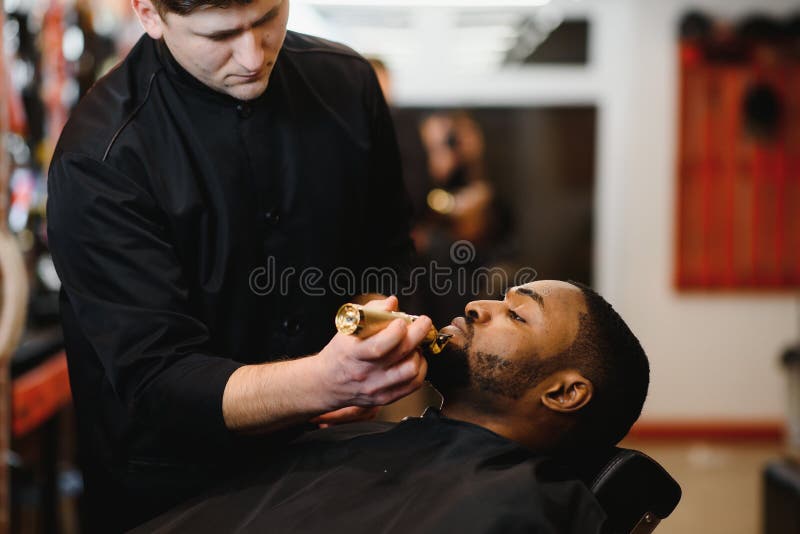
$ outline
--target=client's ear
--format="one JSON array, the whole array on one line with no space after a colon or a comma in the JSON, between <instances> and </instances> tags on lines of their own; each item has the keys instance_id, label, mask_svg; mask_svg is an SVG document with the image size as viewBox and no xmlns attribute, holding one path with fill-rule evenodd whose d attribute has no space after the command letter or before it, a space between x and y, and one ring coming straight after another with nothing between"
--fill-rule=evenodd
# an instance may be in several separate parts
<instances>
[{"instance_id":1,"label":"client's ear","mask_svg":"<svg viewBox=\"0 0 800 534\"><path fill-rule=\"evenodd\" d=\"M548 380L548 385L541 398L542 403L549 409L562 413L570 413L575 412L586 406L593 396L593 384L581 374L573 370L555 372Z\"/></svg>"}]
</instances>

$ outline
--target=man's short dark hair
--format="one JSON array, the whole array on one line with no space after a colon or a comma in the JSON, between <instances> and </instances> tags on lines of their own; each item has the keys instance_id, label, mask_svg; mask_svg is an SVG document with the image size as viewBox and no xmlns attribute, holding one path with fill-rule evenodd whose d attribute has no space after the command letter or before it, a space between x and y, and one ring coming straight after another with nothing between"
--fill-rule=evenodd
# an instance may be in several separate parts
<instances>
[{"instance_id":1,"label":"man's short dark hair","mask_svg":"<svg viewBox=\"0 0 800 534\"><path fill-rule=\"evenodd\" d=\"M199 9L212 7L221 8L226 8L232 5L246 5L252 3L253 0L152 0L154 5L163 18L166 13L174 13L180 15L187 15Z\"/></svg>"},{"instance_id":2,"label":"man's short dark hair","mask_svg":"<svg viewBox=\"0 0 800 534\"><path fill-rule=\"evenodd\" d=\"M594 449L614 446L623 439L640 415L649 388L649 364L648 359L639 341L621 317L606 300L590 288L582 284L569 281L583 292L588 313L581 318L579 332L572 346L552 361L559 363L561 368L575 368L591 381L594 387L594 395L568 438L567 449Z\"/></svg>"}]
</instances>

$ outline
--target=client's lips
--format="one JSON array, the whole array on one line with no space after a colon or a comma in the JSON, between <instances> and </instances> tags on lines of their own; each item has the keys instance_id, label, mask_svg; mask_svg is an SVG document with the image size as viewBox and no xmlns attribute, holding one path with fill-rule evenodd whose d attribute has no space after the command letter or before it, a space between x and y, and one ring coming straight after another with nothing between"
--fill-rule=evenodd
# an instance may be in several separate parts
<instances>
[{"instance_id":1,"label":"client's lips","mask_svg":"<svg viewBox=\"0 0 800 534\"><path fill-rule=\"evenodd\" d=\"M468 333L467 332L467 325L465 320L464 317L456 317L450 324L459 330L464 334Z\"/></svg>"}]
</instances>

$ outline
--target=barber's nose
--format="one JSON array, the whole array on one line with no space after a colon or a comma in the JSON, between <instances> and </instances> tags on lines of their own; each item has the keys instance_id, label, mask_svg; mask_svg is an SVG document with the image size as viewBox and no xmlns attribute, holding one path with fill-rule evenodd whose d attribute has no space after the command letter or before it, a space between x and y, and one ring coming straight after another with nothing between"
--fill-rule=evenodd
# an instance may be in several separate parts
<instances>
[{"instance_id":1,"label":"barber's nose","mask_svg":"<svg viewBox=\"0 0 800 534\"><path fill-rule=\"evenodd\" d=\"M239 64L250 73L254 73L260 70L264 64L265 52L265 47L264 38L261 31L257 29L252 29L249 31L245 31L238 40L234 53L234 57Z\"/></svg>"},{"instance_id":2,"label":"barber's nose","mask_svg":"<svg viewBox=\"0 0 800 534\"><path fill-rule=\"evenodd\" d=\"M465 311L466 317L468 321L476 323L488 322L491 318L497 303L492 301L474 301L467 304Z\"/></svg>"}]
</instances>

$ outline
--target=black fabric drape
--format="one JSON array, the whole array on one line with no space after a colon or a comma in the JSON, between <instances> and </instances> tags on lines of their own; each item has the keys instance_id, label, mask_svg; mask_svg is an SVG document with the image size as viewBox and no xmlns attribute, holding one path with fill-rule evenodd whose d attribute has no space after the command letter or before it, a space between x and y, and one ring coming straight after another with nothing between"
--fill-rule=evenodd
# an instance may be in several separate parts
<instances>
[{"instance_id":1,"label":"black fabric drape","mask_svg":"<svg viewBox=\"0 0 800 534\"><path fill-rule=\"evenodd\" d=\"M241 479L182 506L141 527L136 532L157 534L239 532L348 533L529 533L588 534L599 531L606 516L586 486L549 459L535 456L523 447L478 426L441 417L430 409L423 418L408 419L394 426L384 423L366 423L315 432L295 443L260 472Z\"/></svg>"}]
</instances>

